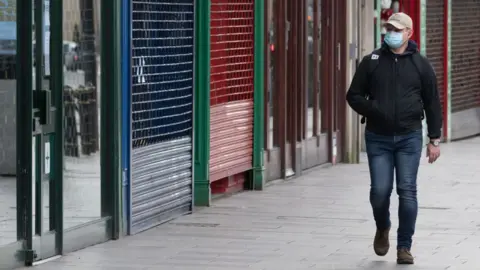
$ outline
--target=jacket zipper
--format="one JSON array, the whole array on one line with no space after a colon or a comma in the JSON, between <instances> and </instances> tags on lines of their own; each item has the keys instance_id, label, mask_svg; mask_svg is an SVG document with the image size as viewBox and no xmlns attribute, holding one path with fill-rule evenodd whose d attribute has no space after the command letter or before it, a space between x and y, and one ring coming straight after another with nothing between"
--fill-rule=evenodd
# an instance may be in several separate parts
<instances>
[{"instance_id":1,"label":"jacket zipper","mask_svg":"<svg viewBox=\"0 0 480 270\"><path fill-rule=\"evenodd\" d=\"M397 68L398 58L399 57L395 56L394 71L394 90L395 88L393 99L394 115L394 119L393 132L395 136L396 134L398 125L397 108L397 102L396 98L398 95L398 87L397 78L398 72Z\"/></svg>"}]
</instances>

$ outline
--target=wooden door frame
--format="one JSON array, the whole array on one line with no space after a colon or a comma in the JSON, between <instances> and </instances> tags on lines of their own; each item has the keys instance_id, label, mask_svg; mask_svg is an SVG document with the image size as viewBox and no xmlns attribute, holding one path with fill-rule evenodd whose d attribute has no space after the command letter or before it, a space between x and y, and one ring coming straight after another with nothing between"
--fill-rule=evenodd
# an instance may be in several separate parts
<instances>
[{"instance_id":1,"label":"wooden door frame","mask_svg":"<svg viewBox=\"0 0 480 270\"><path fill-rule=\"evenodd\" d=\"M340 72L335 71L337 37L338 25L345 25L343 20L341 24L333 20L339 12L335 13L340 5L335 4L335 0L314 0L314 36L313 55L315 63L314 67L314 95L313 134L312 138L306 138L307 122L307 106L308 86L307 82L308 62L308 51L307 12L308 4L307 0L301 0L301 5L296 0L277 0L273 6L275 31L274 64L273 74L274 92L270 105L274 105L271 113L268 104L269 92L270 87L269 80L265 80L265 145L269 146L273 139L274 147L265 151L266 159L269 169L277 171L268 175L278 175L282 178L286 178L289 168L293 169L296 175L300 175L304 169L332 161L332 142L335 119L344 126L345 113L341 111L338 117L335 108L335 104L339 104L341 108L345 108L344 94L345 84L345 65L342 61ZM265 39L270 40L269 32L272 21L268 17L268 10L271 0L266 0L265 5ZM273 138L270 137L269 124L271 114L273 114ZM270 48L266 46L266 60L268 64L270 60L269 53ZM346 52L346 46L341 45L342 60ZM267 77L271 75L267 64L264 71ZM345 8L345 0L337 0L343 2ZM346 36L341 41L345 42Z\"/></svg>"},{"instance_id":2,"label":"wooden door frame","mask_svg":"<svg viewBox=\"0 0 480 270\"><path fill-rule=\"evenodd\" d=\"M322 18L322 41L322 90L323 88L321 102L323 106L322 112L322 122L321 120L322 131L327 134L328 161L332 163L333 157L332 145L333 135L333 118L334 114L333 107L334 73L331 68L334 66L334 49L335 45L334 38L334 30L333 20L334 16L333 11L333 0L324 0L321 2Z\"/></svg>"},{"instance_id":3,"label":"wooden door frame","mask_svg":"<svg viewBox=\"0 0 480 270\"><path fill-rule=\"evenodd\" d=\"M265 46L264 47L264 78L265 76L264 83L264 127L264 150L266 154L266 158L265 159L267 163L271 160L269 144L270 140L270 111L269 94L270 82L269 78L270 74L270 60L271 62L269 43L270 45L270 37L269 33L271 25L269 15L269 5L271 0L265 0L264 3L264 33Z\"/></svg>"},{"instance_id":4,"label":"wooden door frame","mask_svg":"<svg viewBox=\"0 0 480 270\"><path fill-rule=\"evenodd\" d=\"M285 72L284 68L285 36L285 25L281 23L282 19L282 13L285 13L284 0L276 0L276 5L271 4L272 0L264 0L264 22L265 26L264 33L264 37L266 42L264 50L264 60L265 58L264 74L265 78L264 83L264 122L265 126L264 133L264 142L265 164L267 172L266 181L276 180L278 177L283 178L284 173L285 147L285 113L283 109L285 102ZM273 42L270 37L270 30L272 26L275 33L275 39ZM273 93L270 93L270 76L273 76L273 85L275 90L272 89ZM270 63L273 56L274 61L273 74L270 74ZM270 136L270 117L273 121L273 136ZM270 19L270 6L272 5L271 16L274 18L273 23ZM273 50L272 51L270 45L272 45Z\"/></svg>"},{"instance_id":5,"label":"wooden door frame","mask_svg":"<svg viewBox=\"0 0 480 270\"><path fill-rule=\"evenodd\" d=\"M314 60L313 71L313 81L314 79L313 89L314 93L313 98L314 107L313 120L313 136L318 138L320 134L320 128L318 124L319 117L318 113L319 109L320 81L320 69L321 71L320 62L320 51L319 49L321 40L320 33L320 19L321 15L320 8L320 0L313 0L314 4L313 11L313 22L314 26L313 31L313 56ZM319 140L317 140L317 148L319 145Z\"/></svg>"},{"instance_id":6,"label":"wooden door frame","mask_svg":"<svg viewBox=\"0 0 480 270\"><path fill-rule=\"evenodd\" d=\"M347 79L346 75L347 53L347 9L347 0L334 0L335 5L334 9L336 21L334 25L335 40L336 44L335 49L335 54L338 58L336 60L335 67L335 87L333 88L335 92L333 101L336 106L334 113L335 128L334 130L337 134L337 156L336 161L340 162L344 160L344 151L346 143L346 104L345 97L347 85L346 84Z\"/></svg>"},{"instance_id":7,"label":"wooden door frame","mask_svg":"<svg viewBox=\"0 0 480 270\"><path fill-rule=\"evenodd\" d=\"M322 112L321 131L326 132L328 141L328 161L334 163L343 159L343 147L345 146L346 110L345 94L346 92L346 64L347 50L347 37L346 18L347 14L346 9L346 0L321 0L321 11L322 15L321 20L322 27L321 40L322 47L321 72L321 93L322 97L321 102L323 108ZM333 139L336 135L336 139L337 149L334 151Z\"/></svg>"}]
</instances>

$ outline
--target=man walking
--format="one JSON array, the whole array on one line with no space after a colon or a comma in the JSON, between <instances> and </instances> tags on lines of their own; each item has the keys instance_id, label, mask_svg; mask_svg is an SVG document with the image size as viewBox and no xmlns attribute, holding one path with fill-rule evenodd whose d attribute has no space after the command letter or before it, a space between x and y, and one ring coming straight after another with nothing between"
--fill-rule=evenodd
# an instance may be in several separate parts
<instances>
[{"instance_id":1,"label":"man walking","mask_svg":"<svg viewBox=\"0 0 480 270\"><path fill-rule=\"evenodd\" d=\"M413 33L413 21L406 13L394 13L386 23L387 32L382 47L363 58L354 76L346 98L352 109L363 116L362 123L366 120L365 140L371 179L370 200L377 229L374 241L374 250L377 255L384 256L389 252L389 233L391 226L389 207L395 175L396 181L396 190L399 197L399 225L397 233L397 264L414 264L414 259L410 251L412 246L412 238L414 234L418 208L417 201L417 176L422 150L422 119L426 116L430 141L427 146L427 156L430 163L435 162L440 155L440 141L442 122L442 115L435 72L427 59L420 54L416 43L410 40Z\"/></svg>"}]
</instances>

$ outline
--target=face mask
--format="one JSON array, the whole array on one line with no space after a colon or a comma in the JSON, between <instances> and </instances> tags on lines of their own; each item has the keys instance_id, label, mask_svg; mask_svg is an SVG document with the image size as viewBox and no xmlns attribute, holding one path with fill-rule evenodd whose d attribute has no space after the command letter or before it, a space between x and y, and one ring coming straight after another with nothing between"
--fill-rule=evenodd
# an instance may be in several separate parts
<instances>
[{"instance_id":1,"label":"face mask","mask_svg":"<svg viewBox=\"0 0 480 270\"><path fill-rule=\"evenodd\" d=\"M390 47L394 49L396 49L402 46L403 44L403 34L400 32L393 32L389 31L391 32L387 32L384 39L385 43Z\"/></svg>"}]
</instances>

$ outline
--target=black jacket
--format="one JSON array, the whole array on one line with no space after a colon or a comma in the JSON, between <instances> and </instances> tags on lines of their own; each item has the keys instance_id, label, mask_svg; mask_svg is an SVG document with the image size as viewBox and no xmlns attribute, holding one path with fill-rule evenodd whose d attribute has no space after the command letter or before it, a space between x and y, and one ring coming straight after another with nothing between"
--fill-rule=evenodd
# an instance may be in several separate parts
<instances>
[{"instance_id":1,"label":"black jacket","mask_svg":"<svg viewBox=\"0 0 480 270\"><path fill-rule=\"evenodd\" d=\"M422 58L424 62L422 68L423 80L425 87L422 87L421 73L412 60L412 55L419 53L416 43L410 41L404 54L396 55L384 44L377 59L370 54L364 57L357 69L346 96L348 102L352 109L367 119L366 129L372 132L383 135L399 135L408 133L422 128L422 121L425 112L428 128L428 136L432 139L441 138L442 112L438 93L436 76L433 68L426 58ZM371 70L370 61L379 61L375 69Z\"/></svg>"}]
</instances>

